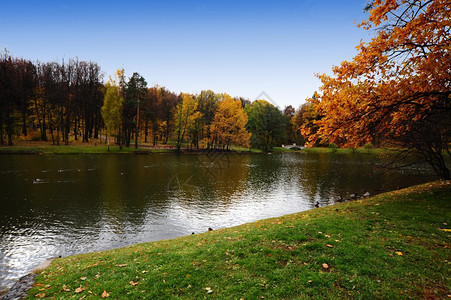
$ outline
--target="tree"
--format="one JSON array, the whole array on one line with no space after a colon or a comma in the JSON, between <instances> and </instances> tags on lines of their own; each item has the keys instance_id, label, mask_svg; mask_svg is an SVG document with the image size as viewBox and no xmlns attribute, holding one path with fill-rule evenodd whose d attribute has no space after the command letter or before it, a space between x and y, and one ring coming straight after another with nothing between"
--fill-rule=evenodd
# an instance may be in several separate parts
<instances>
[{"instance_id":1,"label":"tree","mask_svg":"<svg viewBox=\"0 0 451 300\"><path fill-rule=\"evenodd\" d=\"M404 154L414 154L431 165L437 175L444 179L450 179L450 171L446 164L444 155L451 157L449 146L451 141L451 82L450 25L451 9L449 0L376 0L368 7L370 18L359 25L365 29L376 29L377 35L368 43L362 43L357 47L358 53L351 62L345 61L339 66L333 68L334 76L319 75L323 85L318 110L325 116L316 123L319 127L318 133L311 137L310 142L314 143L318 137L328 137L330 141L353 147L372 141L376 138L383 140L386 145L395 146L405 149Z\"/></svg>"},{"instance_id":2,"label":"tree","mask_svg":"<svg viewBox=\"0 0 451 300\"><path fill-rule=\"evenodd\" d=\"M177 111L175 117L175 126L177 134L177 151L180 151L181 146L184 141L185 135L189 132L193 130L197 121L201 115L199 111L197 111L197 103L194 98L194 97L189 94L181 94L182 100L177 106Z\"/></svg>"},{"instance_id":3,"label":"tree","mask_svg":"<svg viewBox=\"0 0 451 300\"><path fill-rule=\"evenodd\" d=\"M115 133L119 130L121 119L122 105L124 100L121 96L119 87L114 81L110 79L106 86L106 90L105 94L104 103L101 110L102 115L107 132L107 140L108 150L109 152L110 140L110 134Z\"/></svg>"},{"instance_id":4,"label":"tree","mask_svg":"<svg viewBox=\"0 0 451 300\"><path fill-rule=\"evenodd\" d=\"M286 131L287 119L277 107L264 100L257 100L246 106L245 111L248 116L248 120L246 127L252 134L250 141L252 147L256 147L266 151L270 149L273 145L281 143L286 137Z\"/></svg>"},{"instance_id":5,"label":"tree","mask_svg":"<svg viewBox=\"0 0 451 300\"><path fill-rule=\"evenodd\" d=\"M227 94L221 94L222 101L218 102L218 107L216 111L211 129L211 139L212 143L223 148L229 149L230 145L233 144L241 145L247 147L249 146L249 142L251 135L245 128L248 118L241 105L241 100L235 100Z\"/></svg>"},{"instance_id":6,"label":"tree","mask_svg":"<svg viewBox=\"0 0 451 300\"><path fill-rule=\"evenodd\" d=\"M6 121L6 132L8 139L8 146L13 144L12 140L14 129L15 118L14 113L17 105L19 101L20 81L18 69L16 65L16 60L6 51L0 55L0 79L1 77L0 86L0 126L1 144L3 144L3 126Z\"/></svg>"},{"instance_id":7,"label":"tree","mask_svg":"<svg viewBox=\"0 0 451 300\"><path fill-rule=\"evenodd\" d=\"M318 131L320 127L317 123L323 119L323 115L319 108L319 103L320 103L318 95L316 91L311 98L307 98L305 104L301 107L299 111L300 117L297 121L301 123L300 130L301 128L301 133L306 140L312 140L310 146L313 145L317 147L320 146L324 146L329 144L329 140L328 137L318 137Z\"/></svg>"},{"instance_id":8,"label":"tree","mask_svg":"<svg viewBox=\"0 0 451 300\"><path fill-rule=\"evenodd\" d=\"M178 102L181 100L177 95L169 91L166 88L162 87L158 89L157 95L159 108L158 115L158 120L159 126L158 131L161 132L163 143L167 144L170 134L173 130L174 116Z\"/></svg>"},{"instance_id":9,"label":"tree","mask_svg":"<svg viewBox=\"0 0 451 300\"><path fill-rule=\"evenodd\" d=\"M290 143L298 143L298 138L296 137L300 134L298 134L298 130L295 129L297 128L293 126L292 121L296 113L296 112L295 108L291 105L289 105L284 107L283 114L287 120L285 122L286 126L285 130L287 135L285 141L285 142Z\"/></svg>"},{"instance_id":10,"label":"tree","mask_svg":"<svg viewBox=\"0 0 451 300\"><path fill-rule=\"evenodd\" d=\"M206 142L208 149L210 146L209 142L210 134L210 128L213 121L214 117L218 104L219 98L220 96L216 94L211 90L202 91L196 98L198 102L198 109L201 114L201 118L199 120L200 130L201 130L200 134L200 138Z\"/></svg>"},{"instance_id":11,"label":"tree","mask_svg":"<svg viewBox=\"0 0 451 300\"><path fill-rule=\"evenodd\" d=\"M139 123L140 113L140 99L142 99L146 96L147 92L147 83L143 77L139 73L135 72L129 80L126 87L125 94L125 100L123 112L125 115L125 122L126 144L128 146L130 145L130 141L133 131L135 134L135 148L138 148Z\"/></svg>"}]
</instances>

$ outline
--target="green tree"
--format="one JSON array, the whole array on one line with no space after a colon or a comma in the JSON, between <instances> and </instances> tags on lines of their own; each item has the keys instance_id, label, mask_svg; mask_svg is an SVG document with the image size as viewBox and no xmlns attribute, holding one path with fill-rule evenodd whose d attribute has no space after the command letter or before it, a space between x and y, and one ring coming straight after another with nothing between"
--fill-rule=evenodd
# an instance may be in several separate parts
<instances>
[{"instance_id":1,"label":"green tree","mask_svg":"<svg viewBox=\"0 0 451 300\"><path fill-rule=\"evenodd\" d=\"M264 100L257 100L246 106L245 110L248 116L248 122L246 127L252 134L250 142L252 147L259 148L263 150L269 150L273 146L283 141L286 137L286 133L287 119L279 109L270 103Z\"/></svg>"},{"instance_id":2,"label":"green tree","mask_svg":"<svg viewBox=\"0 0 451 300\"><path fill-rule=\"evenodd\" d=\"M129 80L126 87L126 92L124 110L126 122L126 145L129 146L131 137L135 132L135 148L138 148L139 123L140 115L140 101L146 96L147 92L147 83L143 77L138 73L134 72L132 76Z\"/></svg>"},{"instance_id":3,"label":"green tree","mask_svg":"<svg viewBox=\"0 0 451 300\"><path fill-rule=\"evenodd\" d=\"M121 116L123 101L123 97L121 96L119 86L117 85L111 80L106 84L106 89L104 101L104 105L102 106L101 111L104 122L107 132L107 138L108 152L109 150L111 133L115 133L118 132L121 120Z\"/></svg>"},{"instance_id":4,"label":"green tree","mask_svg":"<svg viewBox=\"0 0 451 300\"><path fill-rule=\"evenodd\" d=\"M208 149L210 146L209 142L211 124L212 124L216 110L218 106L219 96L210 90L203 91L195 97L198 102L198 110L201 114L201 118L199 120L200 134L200 139L204 140L204 143L206 143Z\"/></svg>"}]
</instances>

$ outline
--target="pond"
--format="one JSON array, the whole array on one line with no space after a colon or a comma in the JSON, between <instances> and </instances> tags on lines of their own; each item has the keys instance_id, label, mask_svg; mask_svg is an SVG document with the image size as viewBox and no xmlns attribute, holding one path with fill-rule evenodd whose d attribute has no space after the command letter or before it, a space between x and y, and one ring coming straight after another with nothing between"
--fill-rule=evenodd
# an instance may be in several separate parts
<instances>
[{"instance_id":1,"label":"pond","mask_svg":"<svg viewBox=\"0 0 451 300\"><path fill-rule=\"evenodd\" d=\"M102 155L31 155L0 155L0 290L10 287L18 277L25 275L49 257L64 256L121 247L136 243L167 239L207 231L209 227L216 229L233 226L261 219L312 209L317 202L322 206L333 204L341 198L349 200L351 194L375 194L436 179L427 166L407 169L400 168L382 172L378 166L382 162L373 155L321 153L302 153L251 154L218 153L200 154Z\"/></svg>"}]
</instances>

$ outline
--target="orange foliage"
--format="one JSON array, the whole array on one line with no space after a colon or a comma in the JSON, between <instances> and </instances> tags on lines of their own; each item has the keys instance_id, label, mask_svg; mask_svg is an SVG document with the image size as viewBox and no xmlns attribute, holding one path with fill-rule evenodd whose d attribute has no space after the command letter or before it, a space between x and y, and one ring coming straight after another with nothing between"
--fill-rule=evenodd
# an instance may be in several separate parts
<instances>
[{"instance_id":1,"label":"orange foliage","mask_svg":"<svg viewBox=\"0 0 451 300\"><path fill-rule=\"evenodd\" d=\"M322 82L320 102L317 109L325 116L315 123L319 126L318 133L310 137L310 146L320 137L347 146L357 146L372 141L376 138L407 148L415 148L423 154L431 150L440 155L444 151L449 153L451 109L451 57L450 52L451 0L374 0L369 19L358 25L368 30L374 28L378 34L368 43L362 43L357 46L358 53L351 62L345 61L333 68L334 76L318 75Z\"/></svg>"},{"instance_id":2,"label":"orange foliage","mask_svg":"<svg viewBox=\"0 0 451 300\"><path fill-rule=\"evenodd\" d=\"M247 132L245 125L247 124L248 118L243 109L239 100L235 100L225 93L222 98L224 99L218 103L218 107L215 113L214 119L211 128L211 137L215 145L220 145L227 148L232 144L242 145L243 146L248 147L251 134Z\"/></svg>"}]
</instances>

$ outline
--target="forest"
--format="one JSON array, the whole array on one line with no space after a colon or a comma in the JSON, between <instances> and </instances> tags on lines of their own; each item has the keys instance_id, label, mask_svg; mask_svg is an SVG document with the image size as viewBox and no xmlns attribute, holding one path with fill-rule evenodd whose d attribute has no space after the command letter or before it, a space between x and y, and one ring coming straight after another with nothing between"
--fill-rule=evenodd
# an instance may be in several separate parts
<instances>
[{"instance_id":1,"label":"forest","mask_svg":"<svg viewBox=\"0 0 451 300\"><path fill-rule=\"evenodd\" d=\"M60 62L35 62L15 57L6 50L0 53L0 144L12 145L15 140L23 139L49 141L57 145L79 139L86 143L93 138L105 137L108 144L111 136L119 147L130 147L133 141L137 149L140 143L175 145L177 150L199 148L229 149L231 144L268 150L277 145L292 143L309 146L329 146L356 148L365 145L398 149L397 159L414 156L421 161L429 163L439 177L445 179L450 179L449 165L451 136L451 66L450 46L451 10L448 0L410 1L390 1L372 1L366 8L371 16L357 26L373 31L375 36L368 42L362 42L356 47L358 54L352 59L332 68L333 75L317 74L322 84L318 92L296 109L291 105L282 109L264 100L258 99L252 102L248 99L205 90L195 95L183 93L178 94L160 86L148 87L145 78L135 72L128 80L121 69L105 82L98 63L72 59Z\"/></svg>"},{"instance_id":2,"label":"forest","mask_svg":"<svg viewBox=\"0 0 451 300\"><path fill-rule=\"evenodd\" d=\"M51 141L54 145L67 144L74 140L88 142L92 139L111 137L116 145L128 147L133 146L138 147L138 142L152 145L173 143L179 151L182 147L195 148L215 148L228 149L232 145L239 145L267 150L276 145L291 143L302 144L304 140L298 129L302 124L303 107L297 110L288 105L283 110L264 100L251 101L241 97L232 97L225 93L216 93L210 90L205 90L196 95L182 93L178 94L160 86L147 87L146 79L136 72L129 78L125 78L124 69L118 70L105 84L103 72L97 63L72 59L60 62L37 62L15 57L4 49L0 57L0 145L11 145L18 140L32 140Z\"/></svg>"}]
</instances>

